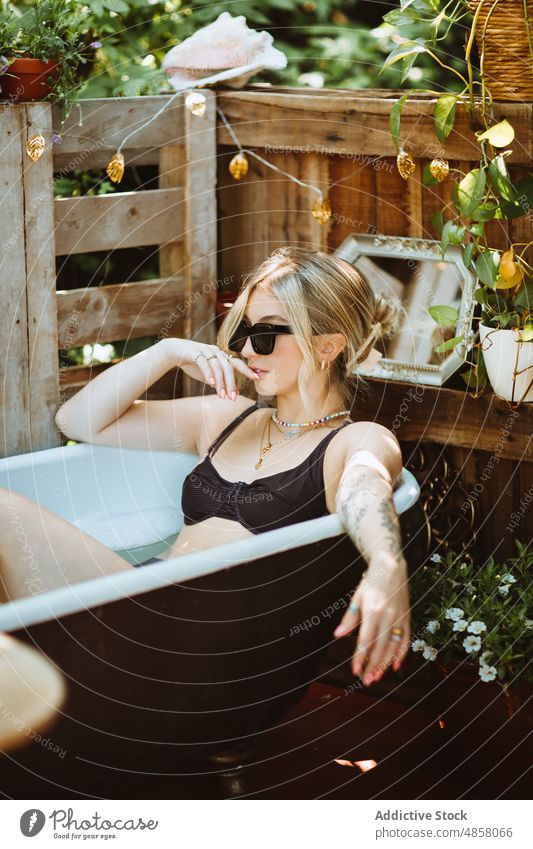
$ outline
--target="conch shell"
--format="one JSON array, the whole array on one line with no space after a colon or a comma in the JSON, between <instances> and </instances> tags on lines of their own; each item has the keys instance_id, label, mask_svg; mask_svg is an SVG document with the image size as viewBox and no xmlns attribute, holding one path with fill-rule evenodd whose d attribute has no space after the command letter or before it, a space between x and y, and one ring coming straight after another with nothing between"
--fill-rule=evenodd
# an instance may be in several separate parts
<instances>
[{"instance_id":1,"label":"conch shell","mask_svg":"<svg viewBox=\"0 0 533 849\"><path fill-rule=\"evenodd\" d=\"M165 55L161 68L169 75L172 86L177 90L223 81L234 87L240 87L261 69L284 69L287 65L287 58L283 52L273 47L273 37L265 31L259 32L248 27L244 16L233 17L229 12L225 11L212 23L199 30L180 44L174 47Z\"/></svg>"}]
</instances>

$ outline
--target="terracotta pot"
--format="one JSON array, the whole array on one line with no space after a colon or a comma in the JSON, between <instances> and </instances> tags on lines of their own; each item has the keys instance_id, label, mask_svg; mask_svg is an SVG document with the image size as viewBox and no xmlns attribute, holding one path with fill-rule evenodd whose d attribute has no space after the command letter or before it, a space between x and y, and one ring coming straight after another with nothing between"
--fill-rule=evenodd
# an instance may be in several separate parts
<instances>
[{"instance_id":1,"label":"terracotta pot","mask_svg":"<svg viewBox=\"0 0 533 849\"><path fill-rule=\"evenodd\" d=\"M517 331L512 329L496 329L479 324L481 348L490 383L495 394L505 400L515 402L533 402L533 342L523 342L517 339Z\"/></svg>"},{"instance_id":2,"label":"terracotta pot","mask_svg":"<svg viewBox=\"0 0 533 849\"><path fill-rule=\"evenodd\" d=\"M502 764L518 773L531 765L531 755L526 738L533 727L533 685L529 682L517 681L503 688L497 681L483 682L479 677L477 664L464 662L460 664L444 667L437 663L432 663L433 687L429 701L431 711L435 716L443 742L447 741L456 752L462 752L465 757L478 751L498 764Z\"/></svg>"},{"instance_id":3,"label":"terracotta pot","mask_svg":"<svg viewBox=\"0 0 533 849\"><path fill-rule=\"evenodd\" d=\"M32 58L21 57L16 59L10 64L6 74L1 75L0 82L2 93L2 97L13 102L42 101L51 91L51 86L48 81L50 77L56 78L59 60L42 61Z\"/></svg>"}]
</instances>

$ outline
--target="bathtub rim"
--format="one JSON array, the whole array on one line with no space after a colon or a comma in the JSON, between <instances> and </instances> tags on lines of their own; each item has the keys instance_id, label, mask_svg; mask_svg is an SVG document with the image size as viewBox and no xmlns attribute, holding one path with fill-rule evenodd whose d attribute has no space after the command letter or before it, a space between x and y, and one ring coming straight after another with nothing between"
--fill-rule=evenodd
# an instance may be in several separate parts
<instances>
[{"instance_id":1,"label":"bathtub rim","mask_svg":"<svg viewBox=\"0 0 533 849\"><path fill-rule=\"evenodd\" d=\"M346 535L337 513L325 516L256 535L165 560L158 564L127 568L122 572L105 575L78 582L69 586L43 592L31 597L23 597L0 605L0 631L8 632L31 626L106 604L208 575L265 557L334 537Z\"/></svg>"},{"instance_id":2,"label":"bathtub rim","mask_svg":"<svg viewBox=\"0 0 533 849\"><path fill-rule=\"evenodd\" d=\"M0 631L10 632L106 604L190 580L292 549L346 534L338 514L334 513L288 526L175 557L152 565L127 568L122 572L96 577L54 590L50 590L31 597L24 597L0 605ZM420 488L413 474L404 467L393 497L398 516L416 503L420 494ZM395 497L400 489L402 503L397 505ZM16 461L16 457L3 459ZM38 454L47 454L46 450Z\"/></svg>"}]
</instances>

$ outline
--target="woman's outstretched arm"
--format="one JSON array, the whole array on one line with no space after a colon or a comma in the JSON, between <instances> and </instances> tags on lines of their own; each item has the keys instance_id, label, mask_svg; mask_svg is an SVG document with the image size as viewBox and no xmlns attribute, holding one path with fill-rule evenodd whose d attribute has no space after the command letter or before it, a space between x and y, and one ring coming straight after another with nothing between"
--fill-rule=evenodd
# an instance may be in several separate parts
<instances>
[{"instance_id":1,"label":"woman's outstretched arm","mask_svg":"<svg viewBox=\"0 0 533 849\"><path fill-rule=\"evenodd\" d=\"M398 444L389 432L377 434L372 449L358 449L347 458L336 496L336 509L345 529L368 565L334 636L345 636L359 624L359 634L352 662L352 671L363 678L365 685L378 680L390 663L396 672L410 644L410 616L407 563L403 555L399 521L392 499L393 483L401 471L401 454ZM391 639L393 628L402 628L401 640Z\"/></svg>"}]
</instances>

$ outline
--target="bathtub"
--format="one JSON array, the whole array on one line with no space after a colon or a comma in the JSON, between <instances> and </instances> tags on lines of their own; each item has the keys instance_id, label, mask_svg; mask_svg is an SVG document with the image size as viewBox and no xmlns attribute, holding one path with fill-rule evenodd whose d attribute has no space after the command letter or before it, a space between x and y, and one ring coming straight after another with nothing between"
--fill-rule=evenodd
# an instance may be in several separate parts
<instances>
[{"instance_id":1,"label":"bathtub","mask_svg":"<svg viewBox=\"0 0 533 849\"><path fill-rule=\"evenodd\" d=\"M50 747L34 743L0 758L0 788L14 798L28 798L32 781L37 781L41 799L61 794L104 795L130 773L171 772L203 757L242 745L273 724L284 709L302 696L317 674L322 651L333 641L332 633L365 567L336 513L152 565L86 581L0 605L0 629L42 650L66 676L68 699L49 733ZM184 521L180 505L183 478L199 461L195 455L113 448L80 443L0 460L0 487L20 492L72 522L134 563L159 555L174 541ZM398 515L414 505L420 493L415 478L405 469L393 495Z\"/></svg>"}]
</instances>

